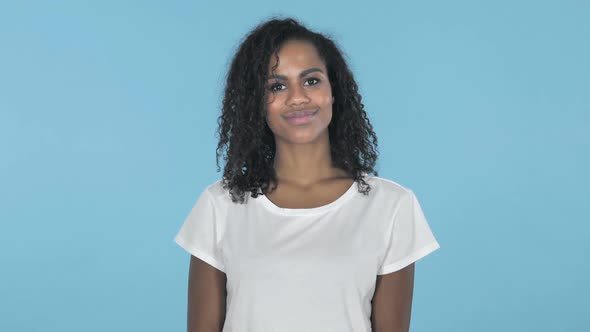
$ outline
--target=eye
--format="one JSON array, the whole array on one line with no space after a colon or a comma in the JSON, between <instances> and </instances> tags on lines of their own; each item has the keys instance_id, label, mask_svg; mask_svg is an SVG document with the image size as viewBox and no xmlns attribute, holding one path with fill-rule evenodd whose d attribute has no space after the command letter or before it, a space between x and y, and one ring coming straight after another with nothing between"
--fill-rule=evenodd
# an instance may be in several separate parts
<instances>
[{"instance_id":1,"label":"eye","mask_svg":"<svg viewBox=\"0 0 590 332\"><path fill-rule=\"evenodd\" d=\"M277 89L277 87L283 86L285 85L278 83L276 83L271 85L270 84L269 89L270 91L275 92L282 90L284 89Z\"/></svg>"},{"instance_id":2,"label":"eye","mask_svg":"<svg viewBox=\"0 0 590 332\"><path fill-rule=\"evenodd\" d=\"M316 78L310 78L305 81L307 82L311 81L315 81L317 82L310 85L315 85L319 84L320 80Z\"/></svg>"}]
</instances>

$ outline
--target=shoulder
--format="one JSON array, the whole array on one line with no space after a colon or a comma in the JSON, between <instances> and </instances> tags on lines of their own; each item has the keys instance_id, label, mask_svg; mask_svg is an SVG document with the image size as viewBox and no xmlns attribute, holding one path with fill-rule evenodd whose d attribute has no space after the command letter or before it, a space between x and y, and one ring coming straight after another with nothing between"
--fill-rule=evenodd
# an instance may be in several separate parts
<instances>
[{"instance_id":1,"label":"shoulder","mask_svg":"<svg viewBox=\"0 0 590 332\"><path fill-rule=\"evenodd\" d=\"M221 179L220 179L206 185L204 191L203 189L202 195L206 195L207 199L214 203L214 205L220 204L220 203L224 202L224 197L228 194L227 190L223 188L223 184Z\"/></svg>"},{"instance_id":2,"label":"shoulder","mask_svg":"<svg viewBox=\"0 0 590 332\"><path fill-rule=\"evenodd\" d=\"M213 203L215 205L225 208L229 208L241 206L243 204L233 203L231 197L229 190L223 187L223 179L219 179L211 183L210 183L205 187L204 192ZM247 201L249 197L249 193L247 191L245 194L245 200Z\"/></svg>"},{"instance_id":3,"label":"shoulder","mask_svg":"<svg viewBox=\"0 0 590 332\"><path fill-rule=\"evenodd\" d=\"M382 177L370 175L365 175L365 180L371 187L371 192L375 191L374 192L374 197L382 197L388 200L398 200L403 197L410 195L413 195L413 190L405 186L394 180Z\"/></svg>"},{"instance_id":4,"label":"shoulder","mask_svg":"<svg viewBox=\"0 0 590 332\"><path fill-rule=\"evenodd\" d=\"M365 173L364 176L365 182L371 186L371 189L369 195L376 199L384 199L390 202L392 200L396 201L403 197L414 195L413 191L410 187L405 186L394 180L378 176L370 175ZM223 188L223 183L221 179L219 179L207 185L204 191L211 200L217 204L226 204L231 201L229 194L227 189Z\"/></svg>"},{"instance_id":5,"label":"shoulder","mask_svg":"<svg viewBox=\"0 0 590 332\"><path fill-rule=\"evenodd\" d=\"M212 196L215 197L219 196L224 194L225 190L222 185L222 180L220 179L208 184L205 188L205 191Z\"/></svg>"}]
</instances>

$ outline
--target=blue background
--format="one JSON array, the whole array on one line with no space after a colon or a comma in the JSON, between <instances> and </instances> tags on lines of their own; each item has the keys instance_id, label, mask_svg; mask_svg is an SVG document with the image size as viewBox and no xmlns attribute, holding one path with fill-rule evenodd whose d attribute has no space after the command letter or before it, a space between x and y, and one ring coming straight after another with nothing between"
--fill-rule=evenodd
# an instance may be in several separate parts
<instances>
[{"instance_id":1,"label":"blue background","mask_svg":"<svg viewBox=\"0 0 590 332\"><path fill-rule=\"evenodd\" d=\"M244 34L270 15L294 16L311 28L331 35L344 50L360 87L365 106L379 139L379 174L414 190L442 248L417 263L411 331L582 331L590 326L588 311L590 267L588 200L590 196L590 4L586 1L449 1L326 2L316 1L279 2L129 1L3 1L0 5L0 306L2 331L185 331L186 295L189 255L171 241L202 190L222 175L216 172L214 131L221 103L223 80L230 58Z\"/></svg>"}]
</instances>

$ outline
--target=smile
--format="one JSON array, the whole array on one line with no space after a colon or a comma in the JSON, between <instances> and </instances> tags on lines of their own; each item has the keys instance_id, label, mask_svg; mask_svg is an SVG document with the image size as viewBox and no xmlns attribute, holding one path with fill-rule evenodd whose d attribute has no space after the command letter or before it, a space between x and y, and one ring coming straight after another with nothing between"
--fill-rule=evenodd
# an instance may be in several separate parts
<instances>
[{"instance_id":1,"label":"smile","mask_svg":"<svg viewBox=\"0 0 590 332\"><path fill-rule=\"evenodd\" d=\"M317 109L316 111L312 113L306 112L299 116L287 117L286 118L286 119L290 124L297 125L305 124L311 122L316 115L318 111Z\"/></svg>"}]
</instances>

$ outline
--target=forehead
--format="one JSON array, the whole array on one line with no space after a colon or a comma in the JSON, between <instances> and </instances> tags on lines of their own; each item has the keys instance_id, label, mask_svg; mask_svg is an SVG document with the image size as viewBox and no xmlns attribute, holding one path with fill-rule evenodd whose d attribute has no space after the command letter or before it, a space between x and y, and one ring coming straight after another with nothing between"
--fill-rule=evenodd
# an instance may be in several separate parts
<instances>
[{"instance_id":1,"label":"forehead","mask_svg":"<svg viewBox=\"0 0 590 332\"><path fill-rule=\"evenodd\" d=\"M295 40L289 40L281 46L277 54L279 58L279 66L277 67L277 71L281 69L287 69L291 67L307 67L313 66L323 68L324 64L317 51L314 45L307 41ZM273 53L270 59L269 68L272 68L277 63L276 58Z\"/></svg>"}]
</instances>

